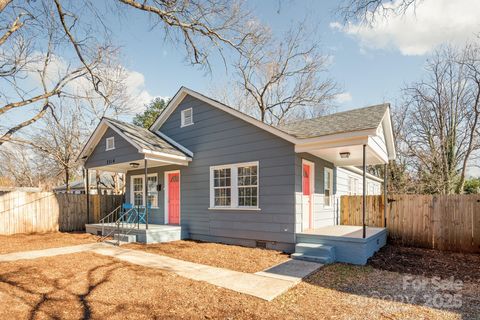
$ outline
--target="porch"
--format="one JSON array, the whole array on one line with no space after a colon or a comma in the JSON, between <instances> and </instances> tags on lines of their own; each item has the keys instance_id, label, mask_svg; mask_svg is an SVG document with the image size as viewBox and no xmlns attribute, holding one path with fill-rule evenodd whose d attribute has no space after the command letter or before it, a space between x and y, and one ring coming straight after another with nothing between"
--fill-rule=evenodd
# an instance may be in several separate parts
<instances>
[{"instance_id":1,"label":"porch","mask_svg":"<svg viewBox=\"0 0 480 320\"><path fill-rule=\"evenodd\" d=\"M88 201L89 193L87 193L87 210L89 218L86 227L87 232L100 235L104 238L114 237L115 241L152 243L179 240L183 237L180 225L180 169L188 165L192 159L193 153L164 135L123 122L112 119L103 118L99 125L83 149L79 157L84 163L86 184L89 184L89 170L124 173L124 203L111 212L104 212L99 223L91 223Z\"/></svg>"},{"instance_id":2,"label":"porch","mask_svg":"<svg viewBox=\"0 0 480 320\"><path fill-rule=\"evenodd\" d=\"M324 263L341 262L361 265L365 265L370 257L387 243L387 228L367 227L365 237L363 226L333 225L335 226L328 226L316 229L307 230L296 234L296 243L295 252L291 258L309 260Z\"/></svg>"},{"instance_id":3,"label":"porch","mask_svg":"<svg viewBox=\"0 0 480 320\"><path fill-rule=\"evenodd\" d=\"M182 231L181 226L176 225L154 224L136 224L134 227L125 225L117 225L115 222L102 224L102 223L85 224L86 232L94 235L103 236L110 234L117 240L118 236L120 241L127 242L155 243L175 241L186 238L184 234L182 237Z\"/></svg>"}]
</instances>

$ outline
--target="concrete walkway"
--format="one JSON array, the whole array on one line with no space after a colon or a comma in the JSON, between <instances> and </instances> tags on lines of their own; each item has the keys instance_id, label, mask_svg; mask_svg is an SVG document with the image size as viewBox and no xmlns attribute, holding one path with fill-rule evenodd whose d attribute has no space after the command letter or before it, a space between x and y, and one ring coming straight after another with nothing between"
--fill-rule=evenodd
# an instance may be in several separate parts
<instances>
[{"instance_id":1,"label":"concrete walkway","mask_svg":"<svg viewBox=\"0 0 480 320\"><path fill-rule=\"evenodd\" d=\"M90 244L84 244L72 246L53 248L38 250L24 251L20 252L16 252L0 255L0 262L7 262L19 260L28 260L40 258L60 255L77 253L91 250L97 247L102 247L106 244L98 243L92 243Z\"/></svg>"},{"instance_id":2,"label":"concrete walkway","mask_svg":"<svg viewBox=\"0 0 480 320\"><path fill-rule=\"evenodd\" d=\"M122 261L151 268L155 268L175 273L186 278L199 281L203 281L224 288L253 296L269 301L282 294L295 285L304 277L323 265L316 263L291 260L256 274L246 273L189 262L164 256L136 250L132 250L101 243L91 244L15 253L0 255L0 262L4 262L25 259L32 259L87 251L102 255L109 256Z\"/></svg>"}]
</instances>

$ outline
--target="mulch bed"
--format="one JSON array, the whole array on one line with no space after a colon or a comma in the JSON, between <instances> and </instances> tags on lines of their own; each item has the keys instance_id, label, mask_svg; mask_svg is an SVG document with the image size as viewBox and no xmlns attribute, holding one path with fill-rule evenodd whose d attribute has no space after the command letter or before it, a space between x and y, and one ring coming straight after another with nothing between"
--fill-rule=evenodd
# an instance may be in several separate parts
<instances>
[{"instance_id":1,"label":"mulch bed","mask_svg":"<svg viewBox=\"0 0 480 320\"><path fill-rule=\"evenodd\" d=\"M379 299L371 295L371 290L395 290L400 280L398 274L369 267L350 266L338 264L325 267L283 295L269 302L214 286L201 281L193 281L162 270L133 265L107 257L84 252L75 254L24 261L2 263L0 270L0 319L37 319L41 318L60 319L223 319L412 319L450 319L471 318L466 310L454 311L440 310L417 305Z\"/></svg>"},{"instance_id":2,"label":"mulch bed","mask_svg":"<svg viewBox=\"0 0 480 320\"><path fill-rule=\"evenodd\" d=\"M76 245L97 242L98 237L87 233L71 232L54 232L50 233L24 234L7 235L0 235L0 254L3 254L22 251L36 250L60 247Z\"/></svg>"},{"instance_id":3,"label":"mulch bed","mask_svg":"<svg viewBox=\"0 0 480 320\"><path fill-rule=\"evenodd\" d=\"M459 279L465 282L472 282L480 284L480 254L469 254L448 252L444 252L436 250L408 247L404 247L396 245L388 245L382 249L369 260L368 264L373 267L378 269L423 276L428 277L439 277L443 279L448 279L452 277Z\"/></svg>"},{"instance_id":4,"label":"mulch bed","mask_svg":"<svg viewBox=\"0 0 480 320\"><path fill-rule=\"evenodd\" d=\"M131 249L140 250L152 253L164 255L183 260L242 272L253 273L266 269L270 267L288 260L288 255L277 251L257 248L249 248L240 246L187 240L166 243L148 244L134 243L122 246Z\"/></svg>"}]
</instances>

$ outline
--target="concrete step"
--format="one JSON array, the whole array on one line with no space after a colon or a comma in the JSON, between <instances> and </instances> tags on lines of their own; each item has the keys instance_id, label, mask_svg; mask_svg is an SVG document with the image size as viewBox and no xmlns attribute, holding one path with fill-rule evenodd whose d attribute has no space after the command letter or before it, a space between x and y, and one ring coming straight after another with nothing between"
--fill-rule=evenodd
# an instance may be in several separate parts
<instances>
[{"instance_id":1,"label":"concrete step","mask_svg":"<svg viewBox=\"0 0 480 320\"><path fill-rule=\"evenodd\" d=\"M306 255L315 256L320 256L331 257L334 261L335 257L335 248L332 246L325 245L321 244L311 243L297 243L295 247L295 253L301 253Z\"/></svg>"},{"instance_id":2,"label":"concrete step","mask_svg":"<svg viewBox=\"0 0 480 320\"><path fill-rule=\"evenodd\" d=\"M117 240L109 239L105 240L104 239L103 243L115 246L119 245L120 246L124 244L127 244L127 242L122 241L118 242Z\"/></svg>"},{"instance_id":3,"label":"concrete step","mask_svg":"<svg viewBox=\"0 0 480 320\"><path fill-rule=\"evenodd\" d=\"M291 258L297 260L301 260L306 261L319 263L324 264L329 264L334 262L334 260L332 257L328 256L314 256L308 255L301 253L293 253L292 255L291 253Z\"/></svg>"},{"instance_id":4,"label":"concrete step","mask_svg":"<svg viewBox=\"0 0 480 320\"><path fill-rule=\"evenodd\" d=\"M119 233L121 234L114 234L113 240L120 240L120 242L127 242L125 243L137 242L137 236L133 234L125 234Z\"/></svg>"}]
</instances>

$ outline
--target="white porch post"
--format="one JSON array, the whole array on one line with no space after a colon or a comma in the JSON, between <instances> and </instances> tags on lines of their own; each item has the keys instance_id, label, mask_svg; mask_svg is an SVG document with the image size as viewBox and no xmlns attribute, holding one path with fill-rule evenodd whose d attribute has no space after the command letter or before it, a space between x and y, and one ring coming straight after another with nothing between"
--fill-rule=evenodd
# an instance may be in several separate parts
<instances>
[{"instance_id":1,"label":"white porch post","mask_svg":"<svg viewBox=\"0 0 480 320\"><path fill-rule=\"evenodd\" d=\"M90 221L89 220L90 214L89 216L90 207L90 203L89 198L90 194L89 189L90 191L89 184L90 184L89 177L89 170L86 168L84 168L85 180L85 187L86 199L87 205L86 203L87 213L87 225Z\"/></svg>"},{"instance_id":2,"label":"white porch post","mask_svg":"<svg viewBox=\"0 0 480 320\"><path fill-rule=\"evenodd\" d=\"M387 227L387 207L388 199L387 195L388 189L387 190L388 168L388 163L384 164L384 193L383 191L384 197L384 227Z\"/></svg>"},{"instance_id":3,"label":"white porch post","mask_svg":"<svg viewBox=\"0 0 480 320\"><path fill-rule=\"evenodd\" d=\"M145 199L144 203L145 207L145 214L146 218L145 219L146 229L148 229L148 221L149 217L148 206L148 176L147 159L144 159L144 191Z\"/></svg>"},{"instance_id":4,"label":"white porch post","mask_svg":"<svg viewBox=\"0 0 480 320\"><path fill-rule=\"evenodd\" d=\"M363 238L366 238L366 147L367 147L364 143L363 148L363 202L362 213L363 233Z\"/></svg>"}]
</instances>

